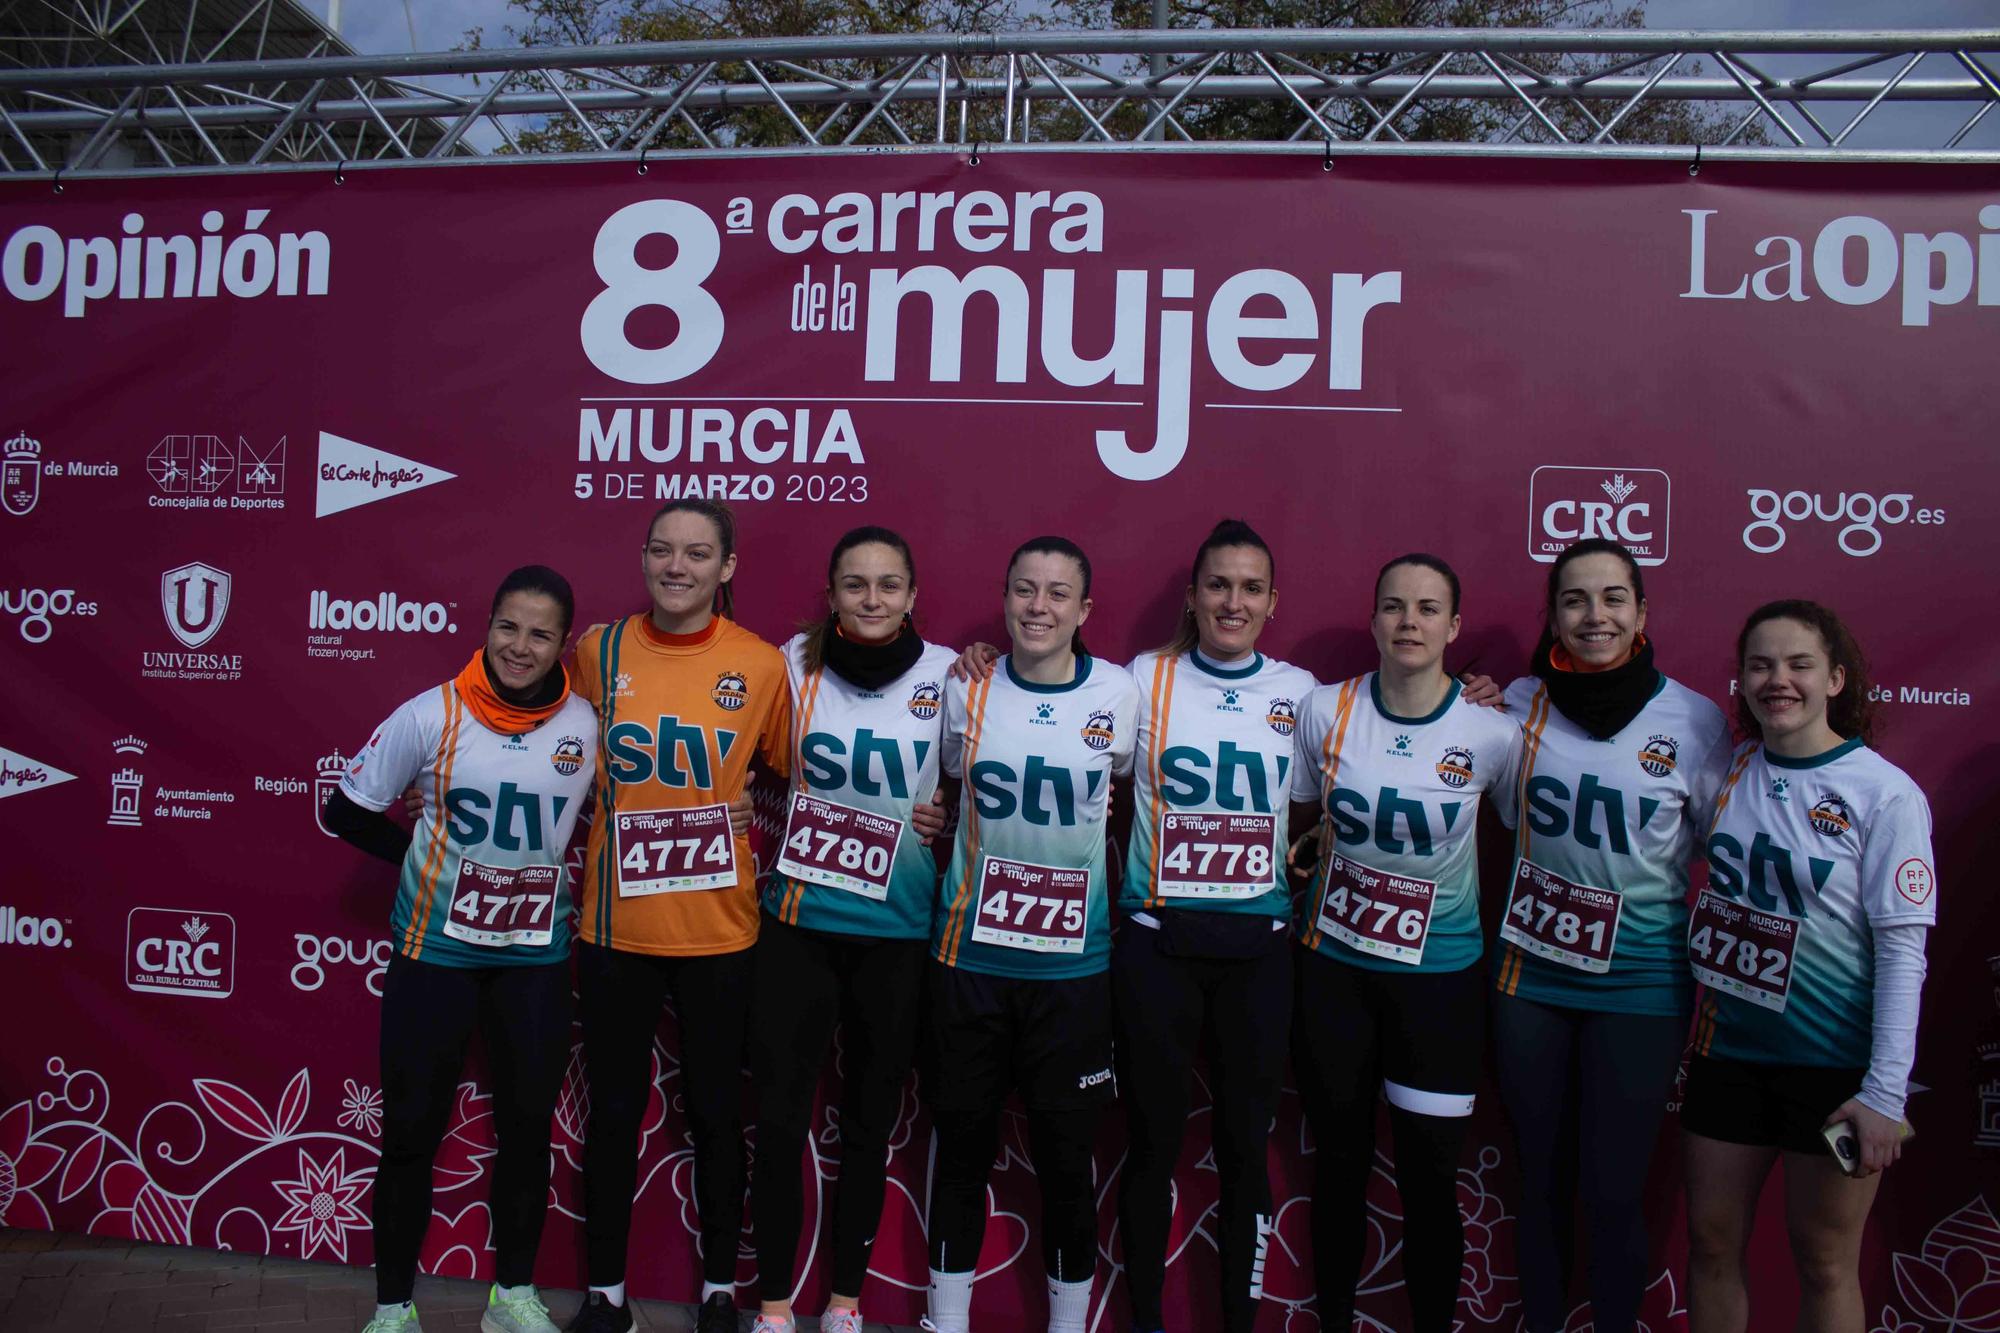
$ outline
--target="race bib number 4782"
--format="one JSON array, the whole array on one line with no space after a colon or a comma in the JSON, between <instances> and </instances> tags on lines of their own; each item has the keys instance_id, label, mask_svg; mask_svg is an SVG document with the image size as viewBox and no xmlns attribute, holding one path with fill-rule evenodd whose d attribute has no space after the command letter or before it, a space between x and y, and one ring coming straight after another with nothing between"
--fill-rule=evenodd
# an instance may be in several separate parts
<instances>
[{"instance_id":1,"label":"race bib number 4782","mask_svg":"<svg viewBox=\"0 0 2000 1333\"><path fill-rule=\"evenodd\" d=\"M1786 1007L1799 926L1797 919L1759 910L1705 889L1691 914L1688 944L1691 969L1696 979L1715 990L1781 1014Z\"/></svg>"},{"instance_id":2,"label":"race bib number 4782","mask_svg":"<svg viewBox=\"0 0 2000 1333\"><path fill-rule=\"evenodd\" d=\"M617 889L620 897L646 896L659 893L710 890L738 883L734 841L727 805L719 803L691 808L614 812L613 821L617 860Z\"/></svg>"}]
</instances>

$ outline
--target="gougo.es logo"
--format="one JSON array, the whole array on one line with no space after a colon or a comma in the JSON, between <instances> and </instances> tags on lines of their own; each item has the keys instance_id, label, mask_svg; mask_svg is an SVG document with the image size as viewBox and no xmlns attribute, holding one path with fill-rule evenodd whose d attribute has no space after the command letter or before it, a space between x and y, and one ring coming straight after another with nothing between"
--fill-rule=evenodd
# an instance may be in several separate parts
<instances>
[{"instance_id":1,"label":"gougo.es logo","mask_svg":"<svg viewBox=\"0 0 2000 1333\"><path fill-rule=\"evenodd\" d=\"M53 619L68 616L95 616L98 610L96 602L78 600L74 589L20 589L0 590L0 611L22 617L19 628L22 638L33 644L45 643L53 634Z\"/></svg>"},{"instance_id":2,"label":"gougo.es logo","mask_svg":"<svg viewBox=\"0 0 2000 1333\"><path fill-rule=\"evenodd\" d=\"M290 978L296 989L308 992L318 991L327 981L326 966L356 965L368 968L363 982L371 994L379 998L382 994L381 984L392 955L391 942L387 939L352 941L336 936L321 937L305 933L295 933L294 938L298 960L291 969Z\"/></svg>"},{"instance_id":3,"label":"gougo.es logo","mask_svg":"<svg viewBox=\"0 0 2000 1333\"><path fill-rule=\"evenodd\" d=\"M1881 529L1911 522L1921 526L1942 526L1946 521L1946 509L1915 506L1911 493L1892 493L1880 497L1864 492L1840 492L1832 497L1796 490L1785 492L1755 488L1747 490L1752 518L1741 534L1745 546L1756 554L1771 554L1783 548L1789 536L1786 524L1813 521L1841 524L1836 539L1839 548L1851 557L1869 557L1881 549L1884 540Z\"/></svg>"}]
</instances>

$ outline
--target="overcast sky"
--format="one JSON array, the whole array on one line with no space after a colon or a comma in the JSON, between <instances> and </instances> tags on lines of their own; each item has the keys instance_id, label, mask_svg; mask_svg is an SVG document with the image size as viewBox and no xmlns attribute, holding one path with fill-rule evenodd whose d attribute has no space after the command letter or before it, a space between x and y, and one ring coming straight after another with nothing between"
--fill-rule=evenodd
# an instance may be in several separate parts
<instances>
[{"instance_id":1,"label":"overcast sky","mask_svg":"<svg viewBox=\"0 0 2000 1333\"><path fill-rule=\"evenodd\" d=\"M1647 26L1654 28L1811 29L1928 28L2000 28L2000 0L1647 0ZM506 27L521 20L505 0L339 0L341 34L356 51L381 54L450 49L460 44L469 28L483 28L487 46L507 45ZM1876 112L1851 141L1858 147L1935 147L1972 113L1972 105L1898 106L1891 104ZM1966 147L2000 148L2000 114L1989 115L1965 142ZM1961 72L1944 56L1933 56L1917 69L1919 75ZM1771 73L1799 74L1815 62L1770 62ZM307 7L326 17L331 0L303 0ZM482 143L487 136L475 132L473 142ZM1811 140L1810 130L1794 122ZM1844 116L1829 125L1845 124Z\"/></svg>"}]
</instances>

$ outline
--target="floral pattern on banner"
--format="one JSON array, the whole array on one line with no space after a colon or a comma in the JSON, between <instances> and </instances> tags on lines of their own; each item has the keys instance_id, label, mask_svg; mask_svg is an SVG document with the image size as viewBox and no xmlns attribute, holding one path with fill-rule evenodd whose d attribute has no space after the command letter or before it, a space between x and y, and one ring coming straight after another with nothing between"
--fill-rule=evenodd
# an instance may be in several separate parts
<instances>
[{"instance_id":1,"label":"floral pattern on banner","mask_svg":"<svg viewBox=\"0 0 2000 1333\"><path fill-rule=\"evenodd\" d=\"M2000 1223L1983 1195L1978 1195L1933 1226L1915 1253L1896 1252L1892 1262L1897 1296L1904 1309L1885 1304L1871 1333L1915 1333L1937 1329L1966 1333L2000 1333Z\"/></svg>"}]
</instances>

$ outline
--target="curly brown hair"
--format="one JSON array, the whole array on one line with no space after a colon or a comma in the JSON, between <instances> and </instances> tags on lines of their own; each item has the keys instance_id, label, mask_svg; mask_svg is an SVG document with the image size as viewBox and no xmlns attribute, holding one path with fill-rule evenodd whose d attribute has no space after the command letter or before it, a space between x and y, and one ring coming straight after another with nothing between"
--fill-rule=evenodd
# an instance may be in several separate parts
<instances>
[{"instance_id":1,"label":"curly brown hair","mask_svg":"<svg viewBox=\"0 0 2000 1333\"><path fill-rule=\"evenodd\" d=\"M1845 739L1859 738L1871 744L1876 722L1872 680L1864 654L1850 630L1831 609L1808 599L1780 599L1760 606L1750 614L1737 637L1735 659L1739 678L1749 635L1761 624L1786 618L1815 631L1827 651L1830 668L1839 668L1845 674L1842 690L1827 700L1827 721L1832 730ZM1738 689L1736 722L1739 732L1746 738L1762 740L1762 729L1750 709L1746 692Z\"/></svg>"}]
</instances>

